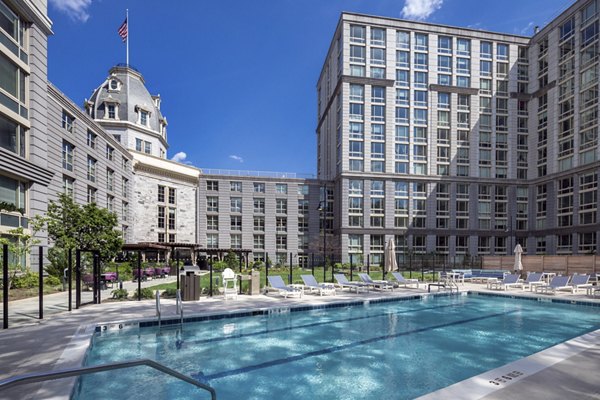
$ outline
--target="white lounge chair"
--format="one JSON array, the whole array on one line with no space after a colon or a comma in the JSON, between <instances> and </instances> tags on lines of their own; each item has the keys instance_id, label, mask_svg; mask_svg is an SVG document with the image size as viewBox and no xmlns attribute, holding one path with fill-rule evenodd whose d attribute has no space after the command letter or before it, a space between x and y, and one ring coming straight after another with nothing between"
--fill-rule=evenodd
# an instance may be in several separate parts
<instances>
[{"instance_id":1,"label":"white lounge chair","mask_svg":"<svg viewBox=\"0 0 600 400\"><path fill-rule=\"evenodd\" d=\"M392 274L397 281L399 285L404 285L405 289L406 288L410 286L415 285L418 290L420 283L418 279L410 278L406 278L399 272L392 272Z\"/></svg>"},{"instance_id":2,"label":"white lounge chair","mask_svg":"<svg viewBox=\"0 0 600 400\"><path fill-rule=\"evenodd\" d=\"M362 282L374 288L376 288L382 290L392 290L395 288L394 287L393 283L383 280L374 280L366 273L359 273L358 275Z\"/></svg>"},{"instance_id":3,"label":"white lounge chair","mask_svg":"<svg viewBox=\"0 0 600 400\"><path fill-rule=\"evenodd\" d=\"M236 275L232 269L227 268L222 272L223 290L225 301L229 298L237 299L238 291L237 283L237 279Z\"/></svg>"},{"instance_id":4,"label":"white lounge chair","mask_svg":"<svg viewBox=\"0 0 600 400\"><path fill-rule=\"evenodd\" d=\"M528 275L525 281L519 280L513 287L519 287L524 290L533 291L534 287L539 285L543 285L546 283L542 279L543 274L536 272L532 272L528 274Z\"/></svg>"},{"instance_id":5,"label":"white lounge chair","mask_svg":"<svg viewBox=\"0 0 600 400\"><path fill-rule=\"evenodd\" d=\"M590 276L588 275L580 274L582 275L577 274L572 276L570 285L572 288L572 293L576 293L580 288L585 288L586 289L592 287L592 283L589 283Z\"/></svg>"},{"instance_id":6,"label":"white lounge chair","mask_svg":"<svg viewBox=\"0 0 600 400\"><path fill-rule=\"evenodd\" d=\"M513 287L519 283L520 275L518 274L507 274L502 281L488 281L487 286L488 289L504 290L508 290L508 288Z\"/></svg>"},{"instance_id":7,"label":"white lounge chair","mask_svg":"<svg viewBox=\"0 0 600 400\"><path fill-rule=\"evenodd\" d=\"M274 276L269 276L268 279L270 286L278 291L282 295L286 298L289 296L295 296L302 297L304 291L301 289L285 285L285 284L281 276L276 275Z\"/></svg>"},{"instance_id":8,"label":"white lounge chair","mask_svg":"<svg viewBox=\"0 0 600 400\"><path fill-rule=\"evenodd\" d=\"M320 296L327 295L335 295L335 286L332 284L318 283L315 277L311 274L312 275L300 275L304 283L305 290L308 290L311 294L314 290L318 292Z\"/></svg>"},{"instance_id":9,"label":"white lounge chair","mask_svg":"<svg viewBox=\"0 0 600 400\"><path fill-rule=\"evenodd\" d=\"M548 285L539 285L535 288L536 293L550 293L555 294L557 290L566 289L571 289L572 291L572 286L569 285L569 281L570 277L568 276L559 276L554 277Z\"/></svg>"},{"instance_id":10,"label":"white lounge chair","mask_svg":"<svg viewBox=\"0 0 600 400\"><path fill-rule=\"evenodd\" d=\"M359 290L368 291L369 286L361 282L362 283L356 282L352 282L348 281L344 274L334 274L334 278L336 279L338 285L342 290L346 288L347 288L351 291L353 288L358 294Z\"/></svg>"}]
</instances>

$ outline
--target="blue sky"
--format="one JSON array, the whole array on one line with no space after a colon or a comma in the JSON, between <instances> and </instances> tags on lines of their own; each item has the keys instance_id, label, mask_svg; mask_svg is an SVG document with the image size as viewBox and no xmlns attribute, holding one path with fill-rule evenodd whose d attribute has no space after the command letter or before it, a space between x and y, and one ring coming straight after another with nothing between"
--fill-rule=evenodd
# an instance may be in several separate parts
<instances>
[{"instance_id":1,"label":"blue sky","mask_svg":"<svg viewBox=\"0 0 600 400\"><path fill-rule=\"evenodd\" d=\"M49 39L48 73L50 81L80 105L105 78L110 67L125 60L125 46L116 33L128 7L130 19L130 63L141 71L152 94L159 93L163 99L161 109L168 119L169 157L181 152L180 158L198 167L289 172L312 175L316 170L316 82L341 11L357 12L510 33L531 35L534 25L543 26L571 4L573 0L288 0L171 0L49 0L49 15L53 22L54 35Z\"/></svg>"}]
</instances>

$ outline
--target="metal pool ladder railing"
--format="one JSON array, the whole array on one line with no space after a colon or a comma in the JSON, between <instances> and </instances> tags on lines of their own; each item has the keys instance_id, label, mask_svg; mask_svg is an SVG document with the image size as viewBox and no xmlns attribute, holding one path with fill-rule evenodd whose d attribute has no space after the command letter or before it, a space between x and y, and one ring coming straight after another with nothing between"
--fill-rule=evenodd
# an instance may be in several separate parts
<instances>
[{"instance_id":1,"label":"metal pool ladder railing","mask_svg":"<svg viewBox=\"0 0 600 400\"><path fill-rule=\"evenodd\" d=\"M156 294L156 315L158 319L158 323L159 329L160 331L161 325L161 310L160 297L160 293L157 289Z\"/></svg>"},{"instance_id":2,"label":"metal pool ladder railing","mask_svg":"<svg viewBox=\"0 0 600 400\"><path fill-rule=\"evenodd\" d=\"M108 364L67 369L41 373L30 374L8 378L0 381L0 392L18 385L30 383L36 383L94 373L134 367L141 366L147 366L186 382L199 388L210 392L212 400L217 400L215 389L192 378L167 367L153 360L147 359L134 360Z\"/></svg>"},{"instance_id":3,"label":"metal pool ladder railing","mask_svg":"<svg viewBox=\"0 0 600 400\"><path fill-rule=\"evenodd\" d=\"M181 329L183 328L183 304L181 296L181 290L177 288L176 297L176 312L179 316L180 317L180 321Z\"/></svg>"}]
</instances>

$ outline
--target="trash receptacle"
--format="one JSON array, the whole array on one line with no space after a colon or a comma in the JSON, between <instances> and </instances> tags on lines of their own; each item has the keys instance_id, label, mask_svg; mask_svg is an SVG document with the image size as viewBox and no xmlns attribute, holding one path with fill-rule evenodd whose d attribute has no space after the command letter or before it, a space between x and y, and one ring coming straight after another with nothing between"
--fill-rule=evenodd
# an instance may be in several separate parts
<instances>
[{"instance_id":1,"label":"trash receptacle","mask_svg":"<svg viewBox=\"0 0 600 400\"><path fill-rule=\"evenodd\" d=\"M260 293L260 272L258 271L254 271L254 269L251 273L250 278L249 291L249 295L259 295Z\"/></svg>"},{"instance_id":2,"label":"trash receptacle","mask_svg":"<svg viewBox=\"0 0 600 400\"><path fill-rule=\"evenodd\" d=\"M188 274L180 276L180 286L182 290L182 301L198 301L200 298L200 276L196 275L192 273L188 273Z\"/></svg>"}]
</instances>

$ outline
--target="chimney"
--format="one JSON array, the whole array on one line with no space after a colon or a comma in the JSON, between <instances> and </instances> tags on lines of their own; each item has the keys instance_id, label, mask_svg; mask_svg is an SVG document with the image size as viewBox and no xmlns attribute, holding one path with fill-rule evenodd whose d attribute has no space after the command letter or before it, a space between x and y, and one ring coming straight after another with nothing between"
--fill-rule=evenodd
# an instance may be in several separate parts
<instances>
[{"instance_id":1,"label":"chimney","mask_svg":"<svg viewBox=\"0 0 600 400\"><path fill-rule=\"evenodd\" d=\"M534 35L538 33L539 33L539 26L535 26L534 29Z\"/></svg>"}]
</instances>

